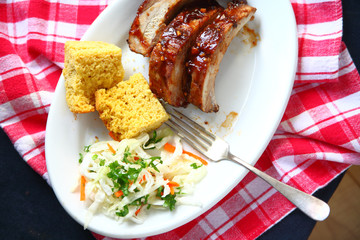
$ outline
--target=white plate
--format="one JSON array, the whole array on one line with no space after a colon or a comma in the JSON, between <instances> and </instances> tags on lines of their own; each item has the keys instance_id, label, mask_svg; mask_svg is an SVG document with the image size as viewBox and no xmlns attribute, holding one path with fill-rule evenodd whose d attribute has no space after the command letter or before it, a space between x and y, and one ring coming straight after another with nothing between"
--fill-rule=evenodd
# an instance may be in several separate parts
<instances>
[{"instance_id":1,"label":"white plate","mask_svg":"<svg viewBox=\"0 0 360 240\"><path fill-rule=\"evenodd\" d=\"M208 126L214 132L222 136L230 143L232 152L253 165L264 151L280 121L292 89L297 60L297 43L296 24L292 8L288 0L269 1L259 0L248 0L249 4L257 8L256 16L253 25L255 29L261 36L261 40L255 48L250 49L242 44L240 38L236 37L230 46L221 64L216 83L216 97L220 106L220 111L215 114L205 114L192 107L182 110L186 114L201 123L208 122ZM93 142L96 135L101 140L109 139L108 132L96 113L78 115L76 120L66 105L65 96L64 80L61 76L57 86L48 118L46 134L46 152L47 168L52 186L58 199L66 211L83 226L86 209L79 200L79 194L70 192L78 177L78 153L82 150L83 146ZM208 174L197 187L194 198L202 203L204 207L178 206L174 212L160 211L154 211L144 223L140 225L133 223L124 223L120 225L113 220L100 214L95 216L88 227L91 231L111 237L126 238L133 238L154 235L169 231L186 223L202 214L214 205L228 193L248 173L244 168L228 161L208 164ZM99 40L116 44L123 49L123 63L126 73L126 79L135 72L142 72L147 78L148 66L148 59L133 53L129 50L126 41L129 28L141 1L127 1L117 0L112 3L96 20L84 35L83 40ZM220 127L231 111L238 114L236 118L231 120L228 126Z\"/></svg>"}]
</instances>

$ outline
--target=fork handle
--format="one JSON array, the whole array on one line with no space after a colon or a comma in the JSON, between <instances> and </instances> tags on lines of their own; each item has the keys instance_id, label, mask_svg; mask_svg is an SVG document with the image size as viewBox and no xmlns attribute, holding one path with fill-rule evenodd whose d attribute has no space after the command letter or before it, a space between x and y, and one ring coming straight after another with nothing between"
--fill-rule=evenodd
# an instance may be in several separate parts
<instances>
[{"instance_id":1,"label":"fork handle","mask_svg":"<svg viewBox=\"0 0 360 240\"><path fill-rule=\"evenodd\" d=\"M230 153L228 155L229 159L236 162L240 164L264 180L268 183L283 195L291 202L303 212L311 218L317 221L321 221L325 220L328 216L330 212L330 208L329 208L328 204L317 198L313 196L292 187L284 183L279 181L263 172L254 167L236 156Z\"/></svg>"}]
</instances>

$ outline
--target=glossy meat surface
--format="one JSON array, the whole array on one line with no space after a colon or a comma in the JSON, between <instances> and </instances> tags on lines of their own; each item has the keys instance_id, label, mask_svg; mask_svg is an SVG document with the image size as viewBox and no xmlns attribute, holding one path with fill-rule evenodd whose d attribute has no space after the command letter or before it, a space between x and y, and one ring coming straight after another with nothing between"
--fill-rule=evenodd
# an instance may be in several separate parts
<instances>
[{"instance_id":1,"label":"glossy meat surface","mask_svg":"<svg viewBox=\"0 0 360 240\"><path fill-rule=\"evenodd\" d=\"M215 19L222 9L215 1L198 1L195 6L190 7L181 12L168 26L163 33L151 54L149 66L149 80L151 90L160 98L174 106L185 106L187 103L186 96L189 86L189 76L186 70L186 62L189 51L193 45L196 38L201 31L211 22Z\"/></svg>"},{"instance_id":2,"label":"glossy meat surface","mask_svg":"<svg viewBox=\"0 0 360 240\"><path fill-rule=\"evenodd\" d=\"M139 7L135 18L130 29L129 34L128 43L131 50L137 53L139 53L145 56L150 56L151 51L154 46L158 41L159 37L169 22L182 10L185 5L190 3L195 0L145 0Z\"/></svg>"},{"instance_id":3,"label":"glossy meat surface","mask_svg":"<svg viewBox=\"0 0 360 240\"><path fill-rule=\"evenodd\" d=\"M198 107L205 112L217 112L219 109L215 96L215 79L218 72L220 63L226 51L232 40L240 30L253 16L256 10L256 9L242 2L237 1L233 1L229 3L227 8L216 18L214 22L206 27L197 38L195 43L191 51L188 62L188 71L191 77L190 91L188 97L188 101Z\"/></svg>"}]
</instances>

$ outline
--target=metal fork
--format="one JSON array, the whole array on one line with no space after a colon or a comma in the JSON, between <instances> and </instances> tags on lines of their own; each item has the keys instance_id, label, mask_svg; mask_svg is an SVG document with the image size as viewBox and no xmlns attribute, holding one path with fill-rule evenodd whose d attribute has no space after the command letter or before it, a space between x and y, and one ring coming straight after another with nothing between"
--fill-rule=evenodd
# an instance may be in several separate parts
<instances>
[{"instance_id":1,"label":"metal fork","mask_svg":"<svg viewBox=\"0 0 360 240\"><path fill-rule=\"evenodd\" d=\"M219 137L205 129L205 128L178 111L170 107L165 104L165 108L172 117L165 123L170 127L183 139L198 151L212 161L231 160L238 163L264 180L278 191L303 212L311 218L317 221L322 221L326 219L330 212L330 208L325 202L275 179L254 167L245 161L230 153L228 143Z\"/></svg>"}]
</instances>

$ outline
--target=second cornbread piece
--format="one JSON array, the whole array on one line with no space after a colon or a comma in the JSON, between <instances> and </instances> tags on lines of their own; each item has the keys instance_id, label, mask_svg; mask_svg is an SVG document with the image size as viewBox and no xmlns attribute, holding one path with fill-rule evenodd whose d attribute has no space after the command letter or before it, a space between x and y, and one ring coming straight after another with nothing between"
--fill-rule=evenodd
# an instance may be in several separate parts
<instances>
[{"instance_id":1,"label":"second cornbread piece","mask_svg":"<svg viewBox=\"0 0 360 240\"><path fill-rule=\"evenodd\" d=\"M67 41L65 44L65 56L63 73L65 80L66 96L66 100L70 110L75 113L83 113L95 111L95 91L101 88L111 88L123 79L124 75L124 70L121 62L122 52L120 48L112 44L98 41Z\"/></svg>"},{"instance_id":2,"label":"second cornbread piece","mask_svg":"<svg viewBox=\"0 0 360 240\"><path fill-rule=\"evenodd\" d=\"M138 73L131 76L129 80L120 82L114 87L108 90L102 89L95 92L96 100L96 109L99 113L102 120L109 131L111 131L114 136L117 140L121 140L127 138L137 137L140 133L152 131L161 126L161 124L168 120L169 117L165 110L159 101L151 91L147 82L142 74Z\"/></svg>"}]
</instances>

